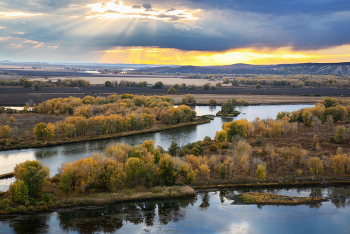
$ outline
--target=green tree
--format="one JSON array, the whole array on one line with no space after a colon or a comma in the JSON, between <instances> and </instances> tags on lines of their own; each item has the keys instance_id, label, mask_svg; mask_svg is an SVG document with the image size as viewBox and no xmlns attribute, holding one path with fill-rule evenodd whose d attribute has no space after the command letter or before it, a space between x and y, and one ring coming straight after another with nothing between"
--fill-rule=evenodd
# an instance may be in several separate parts
<instances>
[{"instance_id":1,"label":"green tree","mask_svg":"<svg viewBox=\"0 0 350 234\"><path fill-rule=\"evenodd\" d=\"M160 81L159 81L155 83L156 84L152 86L152 89L162 89L163 87L163 83Z\"/></svg>"},{"instance_id":2,"label":"green tree","mask_svg":"<svg viewBox=\"0 0 350 234\"><path fill-rule=\"evenodd\" d=\"M137 179L142 175L143 163L144 165L143 161L138 158L130 157L125 164L125 172L127 173L128 179L129 177L132 181L133 179L133 185L135 188L136 179Z\"/></svg>"},{"instance_id":3,"label":"green tree","mask_svg":"<svg viewBox=\"0 0 350 234\"><path fill-rule=\"evenodd\" d=\"M169 148L168 149L169 154L174 157L175 156L176 156L179 151L180 148L179 147L178 143L173 139Z\"/></svg>"},{"instance_id":4,"label":"green tree","mask_svg":"<svg viewBox=\"0 0 350 234\"><path fill-rule=\"evenodd\" d=\"M220 175L221 179L225 180L227 171L226 170L225 164L224 166L223 164L220 168Z\"/></svg>"},{"instance_id":5,"label":"green tree","mask_svg":"<svg viewBox=\"0 0 350 234\"><path fill-rule=\"evenodd\" d=\"M259 182L266 177L266 168L261 164L259 164L257 168L255 173L257 177L258 181Z\"/></svg>"},{"instance_id":6,"label":"green tree","mask_svg":"<svg viewBox=\"0 0 350 234\"><path fill-rule=\"evenodd\" d=\"M71 190L71 186L73 177L72 173L68 172L65 172L61 174L60 178L60 182L59 189L63 192L67 194L67 198L68 196L68 195Z\"/></svg>"},{"instance_id":7,"label":"green tree","mask_svg":"<svg viewBox=\"0 0 350 234\"><path fill-rule=\"evenodd\" d=\"M167 94L176 94L177 93L175 88L173 87L172 87L168 89Z\"/></svg>"},{"instance_id":8,"label":"green tree","mask_svg":"<svg viewBox=\"0 0 350 234\"><path fill-rule=\"evenodd\" d=\"M256 89L260 89L261 87L260 83L257 83L256 85Z\"/></svg>"},{"instance_id":9,"label":"green tree","mask_svg":"<svg viewBox=\"0 0 350 234\"><path fill-rule=\"evenodd\" d=\"M45 136L46 131L45 130L47 126L47 124L42 122L38 124L37 124L33 130L34 136L35 134L35 138L39 139L43 139Z\"/></svg>"},{"instance_id":10,"label":"green tree","mask_svg":"<svg viewBox=\"0 0 350 234\"><path fill-rule=\"evenodd\" d=\"M50 173L49 167L45 166L43 167L40 161L33 160L33 161L28 160L24 162L17 165L14 169L14 174L16 179L19 179L24 181L27 186L29 190L29 195L30 193L31 197L36 197L40 195L45 184L46 183Z\"/></svg>"},{"instance_id":11,"label":"green tree","mask_svg":"<svg viewBox=\"0 0 350 234\"><path fill-rule=\"evenodd\" d=\"M113 83L110 81L106 81L105 83L105 87L113 87Z\"/></svg>"},{"instance_id":12,"label":"green tree","mask_svg":"<svg viewBox=\"0 0 350 234\"><path fill-rule=\"evenodd\" d=\"M13 183L10 184L9 192L11 197L14 202L23 203L27 200L29 191L27 186L23 180L18 180Z\"/></svg>"}]
</instances>

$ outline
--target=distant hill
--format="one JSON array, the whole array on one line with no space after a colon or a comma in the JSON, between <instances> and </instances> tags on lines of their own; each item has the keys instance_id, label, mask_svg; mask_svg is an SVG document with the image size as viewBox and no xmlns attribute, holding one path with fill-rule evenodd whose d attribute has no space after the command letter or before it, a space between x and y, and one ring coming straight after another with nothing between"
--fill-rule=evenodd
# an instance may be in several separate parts
<instances>
[{"instance_id":1,"label":"distant hill","mask_svg":"<svg viewBox=\"0 0 350 234\"><path fill-rule=\"evenodd\" d=\"M186 74L190 73L213 74L282 74L315 74L324 75L328 74L346 76L346 77L350 76L350 61L345 63L313 63L291 64L267 65L234 64L233 65L215 66L189 66L171 67L167 66L143 69L139 69L138 71L143 72L168 73L177 73L177 72Z\"/></svg>"}]
</instances>

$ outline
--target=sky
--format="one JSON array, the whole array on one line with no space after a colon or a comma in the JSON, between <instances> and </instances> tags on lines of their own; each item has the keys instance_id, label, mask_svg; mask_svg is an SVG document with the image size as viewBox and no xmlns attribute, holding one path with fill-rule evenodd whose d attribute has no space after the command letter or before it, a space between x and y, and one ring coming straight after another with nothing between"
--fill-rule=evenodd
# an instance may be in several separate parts
<instances>
[{"instance_id":1,"label":"sky","mask_svg":"<svg viewBox=\"0 0 350 234\"><path fill-rule=\"evenodd\" d=\"M264 64L299 63L310 62L350 62L350 0L199 0L134 0L130 1L94 0L1 0L0 5L0 60L8 60L20 62L115 63L164 64L189 65L223 65L239 63Z\"/></svg>"}]
</instances>

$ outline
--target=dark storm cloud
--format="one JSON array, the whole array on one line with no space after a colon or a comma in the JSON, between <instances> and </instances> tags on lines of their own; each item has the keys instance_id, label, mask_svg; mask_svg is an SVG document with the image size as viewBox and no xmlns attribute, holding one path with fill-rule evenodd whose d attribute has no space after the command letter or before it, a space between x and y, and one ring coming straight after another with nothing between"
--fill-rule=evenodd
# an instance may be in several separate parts
<instances>
[{"instance_id":1,"label":"dark storm cloud","mask_svg":"<svg viewBox=\"0 0 350 234\"><path fill-rule=\"evenodd\" d=\"M13 0L4 0L0 6L0 11L20 11L32 13L41 13L46 15L19 19L14 18L6 19L0 18L0 26L6 27L0 31L0 37L14 37L67 47L81 46L94 51L98 47L110 48L116 46L155 46L187 50L214 51L220 51L245 47L278 47L291 46L295 49L317 49L350 43L350 1L338 0L303 0L282 0L278 1L266 0L224 0L218 1L200 0L189 0L169 1L153 0L149 2L142 0L124 1L124 5L130 6L134 9L144 9L149 10L170 9L157 16L160 20L140 18L102 19L97 18L87 19L83 17L91 15L91 9L87 7L88 4L103 2L96 0L64 0L60 1L48 0L35 0L31 1ZM168 15L176 9L186 9L190 10L201 9L201 11L193 15L200 19L193 21L186 21L182 14ZM60 15L79 16L79 18L64 17ZM104 13L119 13L113 10L108 10ZM105 0L104 4L112 0ZM139 16L146 16L145 12Z\"/></svg>"}]
</instances>

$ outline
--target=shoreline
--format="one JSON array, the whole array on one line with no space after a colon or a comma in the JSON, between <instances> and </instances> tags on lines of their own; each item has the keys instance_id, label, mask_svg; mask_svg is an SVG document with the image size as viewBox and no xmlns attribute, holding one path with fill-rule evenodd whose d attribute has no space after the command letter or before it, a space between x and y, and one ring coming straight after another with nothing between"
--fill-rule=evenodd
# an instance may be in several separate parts
<instances>
[{"instance_id":1,"label":"shoreline","mask_svg":"<svg viewBox=\"0 0 350 234\"><path fill-rule=\"evenodd\" d=\"M191 185L180 186L160 187L163 191L159 193L155 193L149 190L145 192L133 195L131 191L136 188L126 189L125 187L121 192L115 193L111 192L86 194L75 196L66 197L60 201L41 203L37 207L27 206L25 211L12 211L0 210L0 217L9 216L15 216L48 212L63 209L82 209L92 207L97 209L107 205L116 204L126 202L140 202L181 198L190 198L195 196L203 189L207 189L236 188L274 188L297 187L315 187L320 186L325 187L346 185L350 185L350 181L339 181L323 185L319 182L286 184L274 183L248 184L239 184L235 185L229 184L206 187L191 186ZM280 203L268 202L255 202L250 203L245 202L239 197L241 194L236 195L228 195L226 198L230 200L234 200L232 204L237 205L297 205L317 203L321 202L328 201L328 196L318 201L309 201L298 203L278 202ZM122 192L122 198L116 196ZM106 199L99 199L99 196L104 196ZM68 203L73 201L75 203Z\"/></svg>"},{"instance_id":2,"label":"shoreline","mask_svg":"<svg viewBox=\"0 0 350 234\"><path fill-rule=\"evenodd\" d=\"M163 131L182 127L198 125L208 123L210 122L210 119L199 119L199 120L192 122L181 123L174 125L167 125L153 128L136 131L123 132L115 134L103 135L96 137L89 138L85 138L80 140L75 140L73 139L69 141L60 141L60 140L53 142L51 141L43 142L43 144L36 144L34 143L29 146L27 145L14 146L10 146L9 148L5 147L0 149L0 152L4 151L15 150L26 149L35 148L39 148L55 146L75 143L91 141L107 139L113 138L117 138L136 135L148 133L160 132Z\"/></svg>"},{"instance_id":3,"label":"shoreline","mask_svg":"<svg viewBox=\"0 0 350 234\"><path fill-rule=\"evenodd\" d=\"M20 215L41 213L45 212L52 211L59 209L67 209L65 208L73 209L76 207L86 208L87 207L95 206L96 208L100 208L107 205L120 203L127 202L138 202L158 200L172 199L177 198L188 198L196 196L196 193L194 189L188 186L172 186L168 187L158 187L162 190L160 192L156 192L152 191L155 187L146 190L140 193L133 193L134 188L129 189L125 188L118 192L91 193L90 195L86 194L81 194L77 196L64 197L64 198L59 200L47 202L41 202L34 206L28 206L26 207L22 204L17 206L17 208L13 207L10 211L8 210L0 210L0 216L18 216ZM19 210L20 206L24 207L26 210Z\"/></svg>"}]
</instances>

